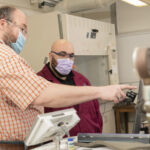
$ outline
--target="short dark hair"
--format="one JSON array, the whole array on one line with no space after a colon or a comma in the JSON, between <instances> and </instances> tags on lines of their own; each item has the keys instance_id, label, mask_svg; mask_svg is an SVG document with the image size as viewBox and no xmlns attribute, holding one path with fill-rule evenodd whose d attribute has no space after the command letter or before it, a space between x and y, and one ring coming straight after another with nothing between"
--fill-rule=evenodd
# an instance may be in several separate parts
<instances>
[{"instance_id":1,"label":"short dark hair","mask_svg":"<svg viewBox=\"0 0 150 150\"><path fill-rule=\"evenodd\" d=\"M16 8L11 6L3 6L1 7L0 8L0 19L14 20L13 19L13 14L16 10Z\"/></svg>"}]
</instances>

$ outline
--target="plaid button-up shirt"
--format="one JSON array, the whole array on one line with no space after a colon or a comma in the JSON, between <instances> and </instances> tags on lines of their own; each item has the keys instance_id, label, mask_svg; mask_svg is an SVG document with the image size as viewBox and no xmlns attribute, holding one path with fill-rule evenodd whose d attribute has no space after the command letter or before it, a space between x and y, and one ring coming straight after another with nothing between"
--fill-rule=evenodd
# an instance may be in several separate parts
<instances>
[{"instance_id":1,"label":"plaid button-up shirt","mask_svg":"<svg viewBox=\"0 0 150 150\"><path fill-rule=\"evenodd\" d=\"M9 47L2 42L0 42L0 140L12 140L10 141L19 140L24 140L27 134L30 130L33 123L35 119L38 114L43 113L43 107L37 106L32 105L32 103L49 84L46 80L41 77L37 76L35 73L22 57L18 55Z\"/></svg>"}]
</instances>

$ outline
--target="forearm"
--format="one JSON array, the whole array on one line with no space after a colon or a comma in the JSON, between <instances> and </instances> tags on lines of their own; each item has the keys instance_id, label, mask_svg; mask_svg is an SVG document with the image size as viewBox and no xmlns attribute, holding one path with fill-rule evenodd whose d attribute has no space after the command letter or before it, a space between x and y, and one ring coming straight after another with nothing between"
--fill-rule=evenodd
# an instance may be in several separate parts
<instances>
[{"instance_id":1,"label":"forearm","mask_svg":"<svg viewBox=\"0 0 150 150\"><path fill-rule=\"evenodd\" d=\"M50 83L48 87L43 91L41 93L33 102L32 104L35 105L39 105L47 107L57 108L71 106L77 104L78 104L89 101L94 99L99 98L103 100L113 101L116 103L122 100L126 97L125 93L122 91L125 89L133 89L137 88L135 86L123 85L115 85L98 87L90 86L71 86L63 85L52 83Z\"/></svg>"},{"instance_id":2,"label":"forearm","mask_svg":"<svg viewBox=\"0 0 150 150\"><path fill-rule=\"evenodd\" d=\"M32 103L36 105L41 105L43 106L57 108L70 106L81 103L100 97L100 87L82 86L69 86L57 84L52 83L48 88L43 91L40 95L40 96Z\"/></svg>"}]
</instances>

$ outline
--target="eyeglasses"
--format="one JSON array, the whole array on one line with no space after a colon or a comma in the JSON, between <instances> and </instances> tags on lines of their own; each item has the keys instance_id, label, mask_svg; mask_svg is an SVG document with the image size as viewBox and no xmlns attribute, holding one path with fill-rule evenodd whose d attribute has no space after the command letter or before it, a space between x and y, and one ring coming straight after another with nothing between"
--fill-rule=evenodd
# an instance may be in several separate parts
<instances>
[{"instance_id":1,"label":"eyeglasses","mask_svg":"<svg viewBox=\"0 0 150 150\"><path fill-rule=\"evenodd\" d=\"M64 51L59 52L51 51L53 53L59 56L72 58L74 57L74 53L69 54Z\"/></svg>"},{"instance_id":2,"label":"eyeglasses","mask_svg":"<svg viewBox=\"0 0 150 150\"><path fill-rule=\"evenodd\" d=\"M6 19L7 22L10 23L19 28L24 35L27 35L27 29L25 27L21 27L12 21L13 20Z\"/></svg>"}]
</instances>

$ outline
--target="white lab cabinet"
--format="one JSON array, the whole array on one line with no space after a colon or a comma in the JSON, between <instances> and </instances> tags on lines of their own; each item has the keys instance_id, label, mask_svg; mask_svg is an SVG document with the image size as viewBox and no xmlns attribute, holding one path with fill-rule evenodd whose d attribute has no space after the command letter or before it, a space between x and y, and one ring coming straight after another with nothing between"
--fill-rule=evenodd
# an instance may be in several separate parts
<instances>
[{"instance_id":1,"label":"white lab cabinet","mask_svg":"<svg viewBox=\"0 0 150 150\"><path fill-rule=\"evenodd\" d=\"M66 23L67 23L66 27L67 27L66 31L67 36L66 36L70 41L74 43L75 51L76 51L76 55L107 55L107 46L110 44L115 44L115 42L113 38L114 30L113 25L111 25L111 24L98 21L85 18L81 17L74 16L70 15L65 15L66 19ZM92 31L94 30L95 32Z\"/></svg>"},{"instance_id":2,"label":"white lab cabinet","mask_svg":"<svg viewBox=\"0 0 150 150\"><path fill-rule=\"evenodd\" d=\"M118 73L117 54L116 45L115 32L114 25L110 24L81 17L65 14L58 12L51 12L53 13L48 13L40 15L34 16L30 16L28 19L28 39L26 43L23 51L21 54L30 64L37 73L42 68L48 59L48 55L51 49L51 46L54 41L63 38L68 40L72 42L74 46L75 50L75 56L76 54L75 60L76 70L84 74L91 81L93 85L103 85L114 84L118 83Z\"/></svg>"}]
</instances>

